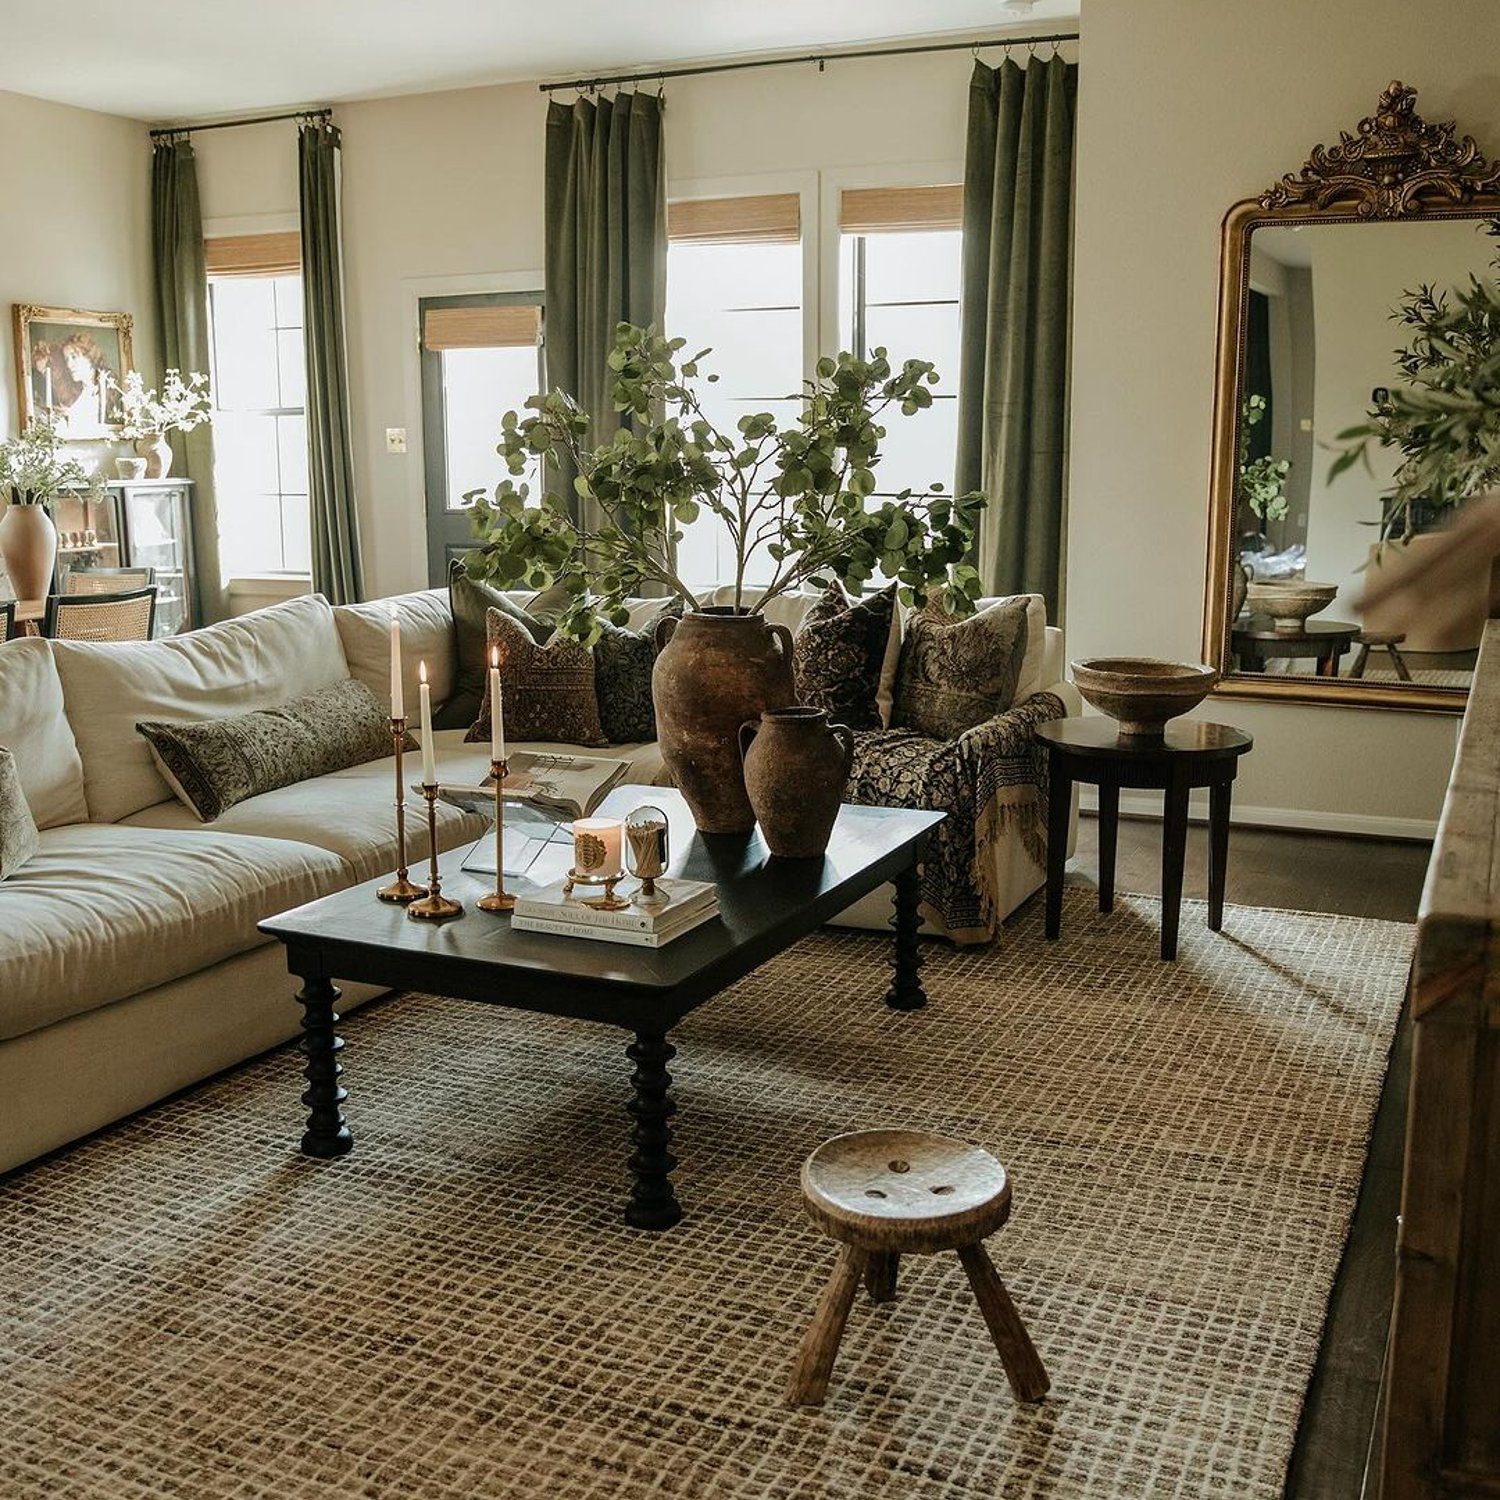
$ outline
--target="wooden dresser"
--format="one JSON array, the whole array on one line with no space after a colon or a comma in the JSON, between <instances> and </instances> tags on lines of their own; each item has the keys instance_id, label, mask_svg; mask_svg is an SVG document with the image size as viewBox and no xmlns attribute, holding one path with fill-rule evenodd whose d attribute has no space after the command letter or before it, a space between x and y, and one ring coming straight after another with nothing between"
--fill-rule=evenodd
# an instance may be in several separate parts
<instances>
[{"instance_id":1,"label":"wooden dresser","mask_svg":"<svg viewBox=\"0 0 1500 1500\"><path fill-rule=\"evenodd\" d=\"M1394 1313L1387 1368L1380 1500L1447 1500L1451 1497L1500 1497L1500 620L1487 626L1420 908L1412 996L1414 1044Z\"/></svg>"}]
</instances>

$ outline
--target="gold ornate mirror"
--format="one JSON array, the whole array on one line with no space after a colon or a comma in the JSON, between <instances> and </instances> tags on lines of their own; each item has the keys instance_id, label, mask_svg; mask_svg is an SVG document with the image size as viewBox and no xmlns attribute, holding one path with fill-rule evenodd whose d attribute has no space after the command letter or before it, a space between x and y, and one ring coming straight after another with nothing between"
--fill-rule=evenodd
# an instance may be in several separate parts
<instances>
[{"instance_id":1,"label":"gold ornate mirror","mask_svg":"<svg viewBox=\"0 0 1500 1500\"><path fill-rule=\"evenodd\" d=\"M1458 464L1446 469L1430 427L1397 420L1406 390L1431 378L1434 360L1481 356L1429 336L1500 277L1500 169L1450 123L1430 124L1417 113L1415 91L1395 81L1381 95L1376 112L1257 198L1233 205L1223 225L1208 572L1205 601L1205 659L1221 671L1220 694L1417 710L1461 711L1484 622L1500 612L1500 565L1476 557L1471 577L1449 586L1438 609L1404 595L1365 610L1360 593L1372 570L1408 569L1462 501ZM1499 317L1474 319L1468 334L1492 340Z\"/></svg>"}]
</instances>

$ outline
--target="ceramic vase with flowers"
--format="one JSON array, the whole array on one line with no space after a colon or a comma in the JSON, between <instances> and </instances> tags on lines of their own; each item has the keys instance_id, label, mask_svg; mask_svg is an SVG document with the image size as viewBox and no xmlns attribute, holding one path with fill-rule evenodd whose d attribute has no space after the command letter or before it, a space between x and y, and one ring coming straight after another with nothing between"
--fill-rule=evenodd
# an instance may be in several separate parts
<instances>
[{"instance_id":1,"label":"ceramic vase with flowers","mask_svg":"<svg viewBox=\"0 0 1500 1500\"><path fill-rule=\"evenodd\" d=\"M15 597L24 600L40 600L50 592L57 551L57 532L46 507L64 491L97 491L98 481L75 459L64 457L58 429L43 417L33 420L20 435L0 443L0 495L7 501L0 525L0 557Z\"/></svg>"},{"instance_id":2,"label":"ceramic vase with flowers","mask_svg":"<svg viewBox=\"0 0 1500 1500\"><path fill-rule=\"evenodd\" d=\"M120 431L123 438L133 440L136 453L145 460L145 479L162 479L170 474L174 456L167 435L175 431L186 433L211 420L212 408L207 376L194 372L184 378L177 369L168 369L160 391L145 387L139 372L129 372L123 385L117 385L120 396Z\"/></svg>"},{"instance_id":3,"label":"ceramic vase with flowers","mask_svg":"<svg viewBox=\"0 0 1500 1500\"><path fill-rule=\"evenodd\" d=\"M606 442L573 397L558 390L529 399L526 413L506 412L498 451L515 477L541 457L547 474L574 474L572 492L530 500L526 485L503 479L491 495L471 493L477 547L465 557L466 570L503 588L563 586L568 598L556 630L589 647L607 623L624 624L630 597L653 591L680 595L688 612L660 627L651 692L664 764L704 833L744 833L755 825L738 744L741 725L795 701L790 633L765 619L768 604L808 584L822 588L835 578L855 594L878 572L898 582L902 604L918 608L936 596L954 613L968 614L981 590L978 572L965 561L984 496L903 491L893 499L875 500L883 423L928 409L938 377L931 363L913 359L894 369L880 347L867 359L846 352L823 358L795 402L795 418L749 412L728 432L713 424L696 383L707 351L682 359L684 341L621 322L608 358L613 412ZM678 571L677 544L705 511L732 543L732 588L702 599Z\"/></svg>"}]
</instances>

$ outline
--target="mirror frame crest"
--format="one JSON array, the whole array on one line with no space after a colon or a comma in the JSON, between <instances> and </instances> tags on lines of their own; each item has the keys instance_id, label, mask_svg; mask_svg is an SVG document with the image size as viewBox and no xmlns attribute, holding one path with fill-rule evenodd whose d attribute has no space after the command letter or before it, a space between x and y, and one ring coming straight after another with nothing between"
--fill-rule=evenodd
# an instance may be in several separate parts
<instances>
[{"instance_id":1,"label":"mirror frame crest","mask_svg":"<svg viewBox=\"0 0 1500 1500\"><path fill-rule=\"evenodd\" d=\"M1278 225L1381 223L1488 218L1500 215L1500 161L1488 161L1471 136L1457 137L1455 122L1428 123L1415 111L1416 90L1394 80L1382 93L1375 114L1360 121L1354 134L1342 131L1337 145L1317 145L1298 174L1288 173L1259 196L1232 205L1222 224L1207 571L1204 605L1203 659L1223 673L1214 696L1268 699L1333 706L1366 706L1407 711L1462 712L1469 696L1465 689L1387 685L1368 680L1280 677L1232 671L1230 645L1231 565L1235 544L1235 485L1240 416L1237 397L1247 324L1251 233L1258 227Z\"/></svg>"}]
</instances>

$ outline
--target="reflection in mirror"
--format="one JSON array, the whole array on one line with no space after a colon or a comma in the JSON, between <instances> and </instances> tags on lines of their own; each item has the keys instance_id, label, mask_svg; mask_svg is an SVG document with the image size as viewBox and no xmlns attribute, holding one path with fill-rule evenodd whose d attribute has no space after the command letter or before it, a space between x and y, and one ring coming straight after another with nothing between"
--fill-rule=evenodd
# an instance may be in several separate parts
<instances>
[{"instance_id":1,"label":"reflection in mirror","mask_svg":"<svg viewBox=\"0 0 1500 1500\"><path fill-rule=\"evenodd\" d=\"M1396 478L1406 454L1374 436L1358 449L1350 434L1389 412L1389 390L1407 377L1400 362L1420 337L1423 312L1451 306L1473 277L1492 276L1496 243L1483 220L1441 220L1373 226L1365 224L1256 225L1251 233L1246 334L1240 381L1240 454L1237 512L1238 554L1248 586L1243 611L1234 622L1232 646L1239 671L1337 675L1465 688L1496 590L1488 567L1474 569L1463 601L1448 600L1440 618L1408 598L1365 611L1359 598L1368 569L1406 569L1450 514L1447 497L1398 493Z\"/></svg>"}]
</instances>

